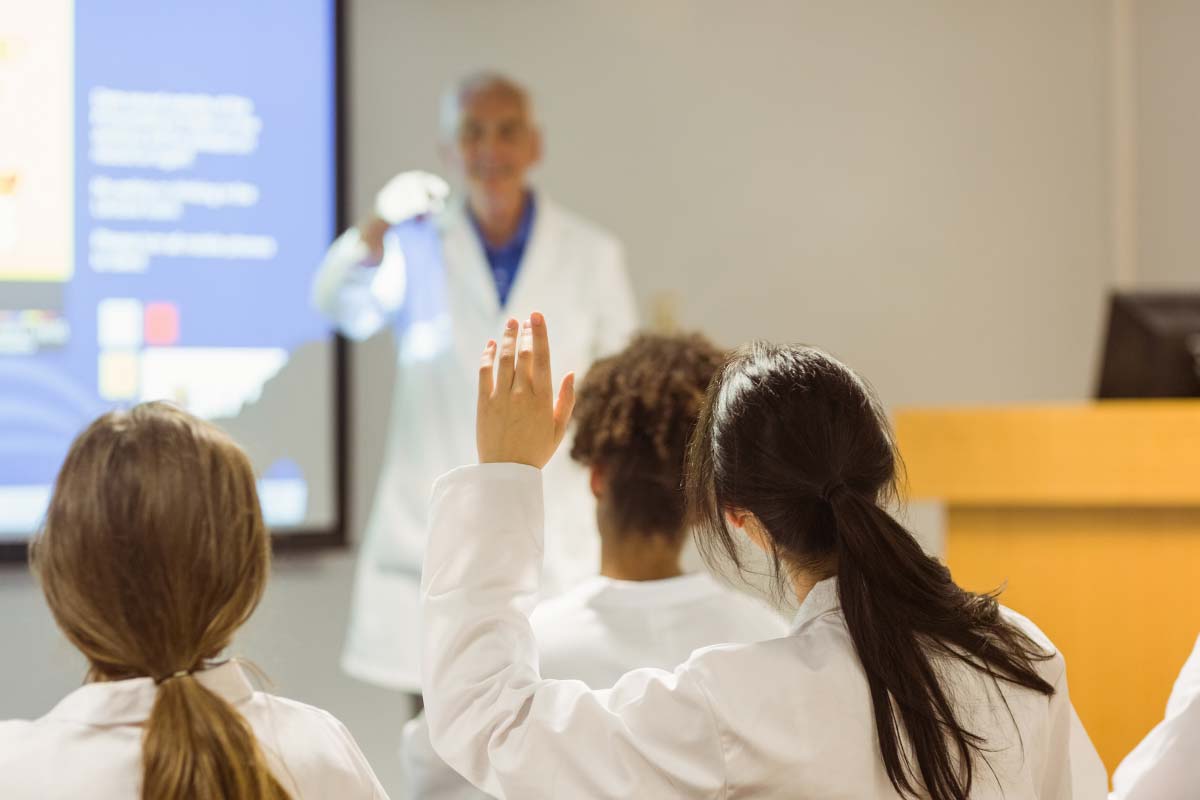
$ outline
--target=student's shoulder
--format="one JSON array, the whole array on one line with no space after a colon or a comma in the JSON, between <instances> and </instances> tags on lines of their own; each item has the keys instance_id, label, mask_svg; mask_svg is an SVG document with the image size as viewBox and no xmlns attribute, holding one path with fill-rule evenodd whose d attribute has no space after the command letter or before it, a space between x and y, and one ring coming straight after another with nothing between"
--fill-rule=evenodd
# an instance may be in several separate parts
<instances>
[{"instance_id":1,"label":"student's shoulder","mask_svg":"<svg viewBox=\"0 0 1200 800\"><path fill-rule=\"evenodd\" d=\"M1001 618L1029 638L1045 657L1036 661L1035 668L1042 678L1055 686L1065 679L1066 663L1061 651L1045 633L1030 619L1008 607L1001 605L1000 610Z\"/></svg>"},{"instance_id":2,"label":"student's shoulder","mask_svg":"<svg viewBox=\"0 0 1200 800\"><path fill-rule=\"evenodd\" d=\"M35 723L27 720L17 720L0 720L0 774L4 771L5 765L14 762L25 749L38 738L38 730Z\"/></svg>"},{"instance_id":3,"label":"student's shoulder","mask_svg":"<svg viewBox=\"0 0 1200 800\"><path fill-rule=\"evenodd\" d=\"M300 796L321 796L387 798L386 794L354 738L339 719L324 709L284 697L264 692L255 692L250 704L252 712L246 714L258 735L283 762L288 774L297 785Z\"/></svg>"},{"instance_id":4,"label":"student's shoulder","mask_svg":"<svg viewBox=\"0 0 1200 800\"><path fill-rule=\"evenodd\" d=\"M798 707L818 707L830 693L848 697L865 692L865 675L844 630L835 625L819 624L785 636L760 641L715 645L696 650L682 668L714 698L743 698L750 708L757 702L767 702L764 692L778 700L777 687L784 681L789 687L788 704Z\"/></svg>"},{"instance_id":5,"label":"student's shoulder","mask_svg":"<svg viewBox=\"0 0 1200 800\"><path fill-rule=\"evenodd\" d=\"M260 691L255 693L250 704L252 711L246 715L260 738L269 741L273 749L293 768L300 765L343 774L353 782L360 783L368 777L374 779L357 744L347 728L338 718L324 709L284 697Z\"/></svg>"},{"instance_id":6,"label":"student's shoulder","mask_svg":"<svg viewBox=\"0 0 1200 800\"><path fill-rule=\"evenodd\" d=\"M296 700L267 692L258 691L254 693L253 703L267 710L273 721L286 720L310 732L325 733L335 736L349 736L348 731L338 718L324 709Z\"/></svg>"},{"instance_id":7,"label":"student's shoulder","mask_svg":"<svg viewBox=\"0 0 1200 800\"><path fill-rule=\"evenodd\" d=\"M75 723L67 723L43 717L37 720L23 720L17 719L0 721L0 773L9 765L18 765L31 756L70 738L75 730L83 727Z\"/></svg>"},{"instance_id":8,"label":"student's shoulder","mask_svg":"<svg viewBox=\"0 0 1200 800\"><path fill-rule=\"evenodd\" d=\"M787 635L789 627L782 614L759 598L725 585L709 577L712 585L709 603L715 606L714 610L728 619L732 627L730 633L733 641L755 641L780 637Z\"/></svg>"},{"instance_id":9,"label":"student's shoulder","mask_svg":"<svg viewBox=\"0 0 1200 800\"><path fill-rule=\"evenodd\" d=\"M694 663L697 667L735 674L740 670L753 668L758 664L768 667L778 666L782 669L813 673L838 672L848 664L859 664L854 646L841 615L830 613L811 620L797 630L785 630L782 635L759 640L709 646L695 651L689 663Z\"/></svg>"},{"instance_id":10,"label":"student's shoulder","mask_svg":"<svg viewBox=\"0 0 1200 800\"><path fill-rule=\"evenodd\" d=\"M89 788L120 786L124 780L127 763L122 748L110 749L105 760L101 762L85 757L95 750L88 726L43 718L34 721L18 720L0 721L0 796L6 800L49 800L60 798L85 796ZM69 765L71 769L63 772L63 765Z\"/></svg>"},{"instance_id":11,"label":"student's shoulder","mask_svg":"<svg viewBox=\"0 0 1200 800\"><path fill-rule=\"evenodd\" d=\"M18 741L24 738L34 725L33 721L18 719L0 720L0 742Z\"/></svg>"},{"instance_id":12,"label":"student's shoulder","mask_svg":"<svg viewBox=\"0 0 1200 800\"><path fill-rule=\"evenodd\" d=\"M541 626L552 625L559 621L576 619L605 588L602 580L595 578L585 581L566 591L542 601L533 610L530 615L531 624L537 629Z\"/></svg>"}]
</instances>

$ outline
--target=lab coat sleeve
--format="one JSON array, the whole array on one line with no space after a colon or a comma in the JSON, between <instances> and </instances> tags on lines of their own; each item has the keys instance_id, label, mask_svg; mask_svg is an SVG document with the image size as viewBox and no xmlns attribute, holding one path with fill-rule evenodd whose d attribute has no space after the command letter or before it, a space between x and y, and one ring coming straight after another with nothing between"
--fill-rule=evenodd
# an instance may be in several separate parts
<instances>
[{"instance_id":1,"label":"lab coat sleeve","mask_svg":"<svg viewBox=\"0 0 1200 800\"><path fill-rule=\"evenodd\" d=\"M699 671L685 665L673 673L649 668L628 673L611 690L591 691L583 682L542 680L539 674L534 636L524 609L538 588L542 551L542 484L539 470L510 463L463 467L441 478L433 490L429 541L423 574L425 703L431 737L436 753L481 789L500 798L706 798L723 796L725 783L722 741Z\"/></svg>"},{"instance_id":2,"label":"lab coat sleeve","mask_svg":"<svg viewBox=\"0 0 1200 800\"><path fill-rule=\"evenodd\" d=\"M1107 771L1074 708L1069 695L1065 665L1060 656L1055 659L1063 666L1054 685L1054 693L1047 698L1050 720L1047 751L1035 756L1041 767L1041 791L1038 797L1086 800L1101 800L1107 794L1108 782Z\"/></svg>"},{"instance_id":3,"label":"lab coat sleeve","mask_svg":"<svg viewBox=\"0 0 1200 800\"><path fill-rule=\"evenodd\" d=\"M603 300L599 305L598 326L594 358L618 352L626 346L638 327L638 315L635 297L627 269L623 247L614 239L609 242L609 251L598 276L597 296Z\"/></svg>"},{"instance_id":4,"label":"lab coat sleeve","mask_svg":"<svg viewBox=\"0 0 1200 800\"><path fill-rule=\"evenodd\" d=\"M422 714L405 724L402 735L402 757L407 781L408 797L418 800L486 800L489 796L483 793L456 772L437 755L432 746L426 717Z\"/></svg>"},{"instance_id":5,"label":"lab coat sleeve","mask_svg":"<svg viewBox=\"0 0 1200 800\"><path fill-rule=\"evenodd\" d=\"M353 775L352 784L338 787L341 796L348 797L371 798L371 800L388 800L388 795L380 783L372 768L353 737L341 721L326 712L321 712L333 728L334 734L341 743L342 751L347 760Z\"/></svg>"},{"instance_id":6,"label":"lab coat sleeve","mask_svg":"<svg viewBox=\"0 0 1200 800\"><path fill-rule=\"evenodd\" d=\"M311 298L312 305L332 321L343 335L359 341L369 338L385 326L394 312L403 293L405 267L403 253L393 236L385 236L383 262L377 266L363 265L369 253L356 228L351 228L335 240L328 250L312 281Z\"/></svg>"},{"instance_id":7,"label":"lab coat sleeve","mask_svg":"<svg viewBox=\"0 0 1200 800\"><path fill-rule=\"evenodd\" d=\"M1168 704L1166 717L1151 731L1119 765L1113 775L1113 798L1120 800L1149 800L1153 798L1195 797L1200 790L1200 639L1177 680Z\"/></svg>"}]
</instances>

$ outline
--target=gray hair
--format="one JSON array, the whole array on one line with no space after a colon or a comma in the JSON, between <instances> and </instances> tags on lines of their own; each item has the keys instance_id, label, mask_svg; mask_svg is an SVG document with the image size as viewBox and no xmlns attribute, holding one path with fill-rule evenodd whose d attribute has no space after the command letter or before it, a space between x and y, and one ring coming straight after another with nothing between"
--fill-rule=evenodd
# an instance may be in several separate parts
<instances>
[{"instance_id":1,"label":"gray hair","mask_svg":"<svg viewBox=\"0 0 1200 800\"><path fill-rule=\"evenodd\" d=\"M532 96L526 88L516 81L500 72L489 70L479 70L465 75L447 89L440 98L439 117L439 131L444 141L451 141L457 136L463 106L469 97L485 92L496 91L510 95L522 105L531 124L536 124Z\"/></svg>"}]
</instances>

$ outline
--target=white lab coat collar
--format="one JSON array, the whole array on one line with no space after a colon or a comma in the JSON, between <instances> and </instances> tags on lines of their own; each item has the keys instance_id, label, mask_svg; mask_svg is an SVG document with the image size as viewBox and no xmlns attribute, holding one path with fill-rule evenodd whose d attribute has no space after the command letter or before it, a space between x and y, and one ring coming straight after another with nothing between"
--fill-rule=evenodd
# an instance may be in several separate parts
<instances>
[{"instance_id":1,"label":"white lab coat collar","mask_svg":"<svg viewBox=\"0 0 1200 800\"><path fill-rule=\"evenodd\" d=\"M499 310L498 296L487 263L483 247L469 219L464 198L452 197L444 212L437 220L437 225L441 229L445 263L456 267L455 273L447 275L447 280L459 288L457 294L467 303L474 306L476 311L490 319L496 316Z\"/></svg>"},{"instance_id":2,"label":"white lab coat collar","mask_svg":"<svg viewBox=\"0 0 1200 800\"><path fill-rule=\"evenodd\" d=\"M482 243L469 217L465 196L459 195L452 198L437 223L442 233L447 263L464 264L463 273L451 277L481 310L493 317L507 309L528 313L526 298L532 288L544 284L546 271L552 271L556 262L557 245L556 232L561 230L560 210L544 192L529 188L537 204L528 241L506 305L502 309Z\"/></svg>"},{"instance_id":3,"label":"white lab coat collar","mask_svg":"<svg viewBox=\"0 0 1200 800\"><path fill-rule=\"evenodd\" d=\"M434 486L423 582L425 699L433 746L452 767L493 795L505 797L691 797L696 798L895 797L878 751L870 685L838 607L835 580L819 582L801 604L794 636L749 644L703 648L675 671L635 669L604 690L593 691L581 680L542 680L533 630L517 603L536 589L543 544L543 489L540 471L516 464L485 464L452 471ZM1106 779L1091 744L1075 734L1063 658L1057 654L1036 666L1039 674L1056 689L1049 697L1009 683L988 681L985 674L955 662L953 699L960 722L987 740L989 769L979 771L973 798L1096 797L1073 788ZM1049 649L1053 646L1030 622L1012 615L1013 622Z\"/></svg>"},{"instance_id":4,"label":"white lab coat collar","mask_svg":"<svg viewBox=\"0 0 1200 800\"><path fill-rule=\"evenodd\" d=\"M89 683L70 693L47 714L47 719L96 726L140 724L148 719L155 702L158 687L150 677L142 677L117 681ZM241 667L233 660L215 667L194 673L194 677L205 687L235 706L253 697L254 689Z\"/></svg>"},{"instance_id":5,"label":"white lab coat collar","mask_svg":"<svg viewBox=\"0 0 1200 800\"><path fill-rule=\"evenodd\" d=\"M836 578L831 577L823 580L814 585L800 606L794 618L790 629L792 633L798 632L806 625L816 619L827 614L841 611Z\"/></svg>"},{"instance_id":6,"label":"white lab coat collar","mask_svg":"<svg viewBox=\"0 0 1200 800\"><path fill-rule=\"evenodd\" d=\"M641 581L620 580L602 576L592 578L579 588L581 592L592 592L591 603L598 606L662 606L689 603L701 598L711 596L714 592L714 581L707 573L697 572L664 579Z\"/></svg>"}]
</instances>

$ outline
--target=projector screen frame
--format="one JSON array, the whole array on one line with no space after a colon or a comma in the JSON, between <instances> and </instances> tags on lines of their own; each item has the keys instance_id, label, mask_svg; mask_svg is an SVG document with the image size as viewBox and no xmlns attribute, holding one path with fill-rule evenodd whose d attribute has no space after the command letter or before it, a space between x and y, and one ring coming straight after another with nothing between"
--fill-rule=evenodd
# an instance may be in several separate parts
<instances>
[{"instance_id":1,"label":"projector screen frame","mask_svg":"<svg viewBox=\"0 0 1200 800\"><path fill-rule=\"evenodd\" d=\"M349 544L347 526L351 451L348 413L350 405L349 384L349 353L348 340L334 332L334 393L335 517L332 525L322 529L297 529L285 534L272 533L273 550L277 553L303 552L328 549L345 549ZM347 109L346 77L348 73L345 62L347 33L345 0L333 0L334 142L335 235L347 227L347 187L346 166L348 162L346 129Z\"/></svg>"},{"instance_id":2,"label":"projector screen frame","mask_svg":"<svg viewBox=\"0 0 1200 800\"><path fill-rule=\"evenodd\" d=\"M336 332L332 334L334 364L333 401L335 419L333 429L335 517L331 525L319 528L301 527L282 533L271 532L274 553L303 553L334 549L346 549L349 544L347 526L351 452L348 413L350 405L348 357L349 349L347 340ZM333 28L333 143L335 232L347 228L347 185L346 166L348 162L346 129L347 95L346 43L347 33L345 0L332 0ZM35 529L28 540L0 542L0 566L27 564L30 540L38 533Z\"/></svg>"}]
</instances>

